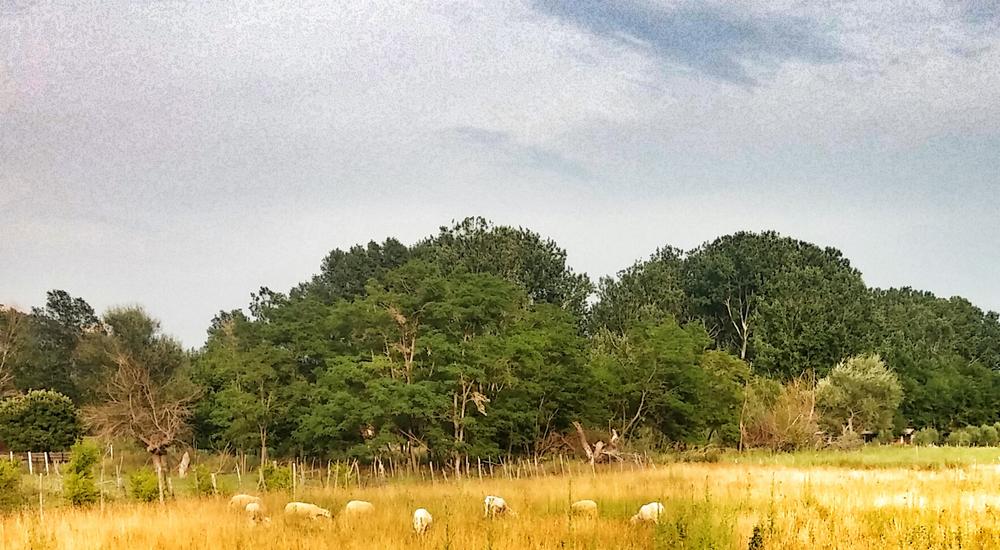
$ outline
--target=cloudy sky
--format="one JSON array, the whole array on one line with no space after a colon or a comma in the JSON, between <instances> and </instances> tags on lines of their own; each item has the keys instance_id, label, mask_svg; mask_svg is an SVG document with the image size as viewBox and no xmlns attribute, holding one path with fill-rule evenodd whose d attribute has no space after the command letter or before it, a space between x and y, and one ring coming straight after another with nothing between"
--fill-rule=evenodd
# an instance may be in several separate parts
<instances>
[{"instance_id":1,"label":"cloudy sky","mask_svg":"<svg viewBox=\"0 0 1000 550\"><path fill-rule=\"evenodd\" d=\"M214 312L247 304L249 293L263 284L282 291L313 274L327 250L392 235L410 243L454 219L479 214L500 223L529 226L565 246L574 267L595 277L612 273L665 244L687 248L736 229L770 229L844 250L872 286L915 286L943 295L964 295L986 309L1000 309L1000 7L996 0L884 1L743 0L738 2L568 0L384 2L159 0L140 2L0 0L0 304L39 305L47 289L63 288L100 308L141 302L188 346L199 346Z\"/></svg>"}]
</instances>

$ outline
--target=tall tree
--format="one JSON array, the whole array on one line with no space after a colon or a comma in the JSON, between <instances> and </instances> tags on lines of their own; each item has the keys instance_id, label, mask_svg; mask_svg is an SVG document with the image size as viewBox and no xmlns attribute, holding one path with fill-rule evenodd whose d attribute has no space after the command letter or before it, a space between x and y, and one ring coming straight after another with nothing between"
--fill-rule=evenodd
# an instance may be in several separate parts
<instances>
[{"instance_id":1,"label":"tall tree","mask_svg":"<svg viewBox=\"0 0 1000 550\"><path fill-rule=\"evenodd\" d=\"M84 333L101 330L100 324L90 305L80 297L73 297L63 290L52 290L47 293L46 304L41 308L33 308L25 323L25 339L31 343L23 348L16 361L15 368L16 385L22 390L47 389L57 391L80 403L92 397L97 388L92 365L80 361L75 352Z\"/></svg>"},{"instance_id":2,"label":"tall tree","mask_svg":"<svg viewBox=\"0 0 1000 550\"><path fill-rule=\"evenodd\" d=\"M26 316L12 307L0 305L0 397L12 392L13 388L15 362L24 345L25 333L25 320Z\"/></svg>"},{"instance_id":3,"label":"tall tree","mask_svg":"<svg viewBox=\"0 0 1000 550\"><path fill-rule=\"evenodd\" d=\"M691 442L704 440L710 429L717 429L736 421L737 410L731 399L739 400L740 387L746 375L739 366L743 363L735 358L728 359L714 353L705 355L711 340L701 324L691 323L683 326L670 317L661 323L644 322L632 325L623 335L604 330L595 337L591 361L601 387L606 391L607 409L624 437L637 427L649 428L672 441Z\"/></svg>"},{"instance_id":4,"label":"tall tree","mask_svg":"<svg viewBox=\"0 0 1000 550\"><path fill-rule=\"evenodd\" d=\"M85 418L100 436L129 438L141 443L150 454L155 468L162 473L163 459L170 447L187 435L194 404L201 391L190 381L188 358L178 342L160 333L159 323L138 307L108 310L103 319L108 333L91 333L84 339L82 352L93 361L104 364L104 387L99 401L84 410Z\"/></svg>"},{"instance_id":5,"label":"tall tree","mask_svg":"<svg viewBox=\"0 0 1000 550\"><path fill-rule=\"evenodd\" d=\"M371 241L366 246L356 245L347 250L335 249L326 256L321 265L320 273L313 277L311 281L302 284L292 291L292 297L312 296L328 304L341 299L351 300L364 295L367 282L372 279L377 279L387 272L400 266L410 257L410 250L394 238L388 238L381 244Z\"/></svg>"},{"instance_id":6,"label":"tall tree","mask_svg":"<svg viewBox=\"0 0 1000 550\"><path fill-rule=\"evenodd\" d=\"M469 217L449 227L441 227L439 234L414 246L414 254L424 258L431 258L445 269L456 269L473 273L489 273L521 286L532 301L553 304L569 311L582 320L586 309L586 300L593 290L593 285L586 274L577 274L567 265L566 252L553 241L527 229L493 225L484 219Z\"/></svg>"},{"instance_id":7,"label":"tall tree","mask_svg":"<svg viewBox=\"0 0 1000 550\"><path fill-rule=\"evenodd\" d=\"M684 259L682 250L667 246L658 250L648 259L619 272L616 278L602 277L598 284L597 301L589 312L589 324L592 334L603 328L617 332L623 332L633 323L644 320L661 321L666 318L685 319L688 301L683 286Z\"/></svg>"},{"instance_id":8,"label":"tall tree","mask_svg":"<svg viewBox=\"0 0 1000 550\"><path fill-rule=\"evenodd\" d=\"M825 371L845 357L864 351L871 324L867 314L868 291L860 276L839 251L784 237L772 232L757 233L742 232L722 237L691 252L685 260L685 289L695 314L700 316L721 345L764 372L787 378L794 377L806 370Z\"/></svg>"}]
</instances>

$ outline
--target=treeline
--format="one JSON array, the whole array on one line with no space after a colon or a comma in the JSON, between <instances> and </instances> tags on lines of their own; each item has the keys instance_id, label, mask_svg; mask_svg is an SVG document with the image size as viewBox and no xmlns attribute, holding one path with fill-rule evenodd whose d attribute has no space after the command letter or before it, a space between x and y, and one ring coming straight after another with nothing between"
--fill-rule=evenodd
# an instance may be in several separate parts
<instances>
[{"instance_id":1,"label":"treeline","mask_svg":"<svg viewBox=\"0 0 1000 550\"><path fill-rule=\"evenodd\" d=\"M394 239L330 252L315 276L285 293L260 288L246 310L223 311L212 321L204 348L186 353L140 308L114 309L99 319L85 302L58 290L50 293L45 307L23 312L6 309L0 321L0 388L12 394L41 389L59 391L79 406L91 432L137 440L157 459L178 442L206 448L259 449L260 455L367 458L393 453L407 460L459 461L463 458L567 451L577 443L573 422L582 423L590 437L608 439L612 431L633 445L660 446L708 442L789 448L812 443L822 429L833 439L871 430L890 436L908 426L943 431L1000 421L1000 325L996 312L985 313L962 298L943 299L913 289L869 289L841 252L767 232L730 234L689 251L667 247L596 285L568 266L563 248L531 231L467 219L409 247Z\"/></svg>"}]
</instances>

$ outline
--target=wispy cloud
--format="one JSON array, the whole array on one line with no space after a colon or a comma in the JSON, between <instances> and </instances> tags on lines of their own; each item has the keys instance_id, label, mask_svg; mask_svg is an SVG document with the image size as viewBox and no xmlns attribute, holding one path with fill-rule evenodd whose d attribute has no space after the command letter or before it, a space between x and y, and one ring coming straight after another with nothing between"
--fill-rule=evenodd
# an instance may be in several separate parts
<instances>
[{"instance_id":1,"label":"wispy cloud","mask_svg":"<svg viewBox=\"0 0 1000 550\"><path fill-rule=\"evenodd\" d=\"M845 54L835 41L826 35L811 21L802 17L779 15L753 15L741 12L738 8L690 2L668 7L636 2L615 2L608 0L536 0L534 5L539 11L569 22L595 34L643 49L667 62L679 64L714 78L744 84L756 84L750 65L773 65L786 60L799 60L815 63L830 63L844 58Z\"/></svg>"},{"instance_id":2,"label":"wispy cloud","mask_svg":"<svg viewBox=\"0 0 1000 550\"><path fill-rule=\"evenodd\" d=\"M462 126L449 129L445 132L452 138L469 145L482 148L491 156L512 168L544 171L582 181L590 180L592 176L584 166L553 149L519 142L508 133L469 126Z\"/></svg>"}]
</instances>

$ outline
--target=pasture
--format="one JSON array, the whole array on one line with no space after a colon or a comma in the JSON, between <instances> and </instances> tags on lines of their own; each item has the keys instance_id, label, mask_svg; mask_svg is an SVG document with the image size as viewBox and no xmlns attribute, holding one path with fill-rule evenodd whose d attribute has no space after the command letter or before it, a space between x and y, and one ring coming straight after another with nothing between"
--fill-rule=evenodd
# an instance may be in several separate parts
<instances>
[{"instance_id":1,"label":"pasture","mask_svg":"<svg viewBox=\"0 0 1000 550\"><path fill-rule=\"evenodd\" d=\"M823 457L836 464L852 453L826 453L801 459L805 465L785 465L795 454L780 460L752 455L739 464L731 460L708 464L676 463L641 469L616 468L518 479L395 481L364 489L307 487L294 497L333 510L333 520L285 520L280 512L291 496L282 492L263 495L272 522L253 526L242 514L227 509L227 497L202 498L180 497L164 505L114 501L88 509L54 507L29 509L0 518L0 549L162 549L243 548L288 550L309 548L368 549L406 548L519 550L534 548L608 549L695 548L804 548L1000 548L1000 467L993 456L980 455L951 467L880 467L875 457L868 467L823 466ZM659 525L631 525L627 520L641 504L661 500L667 512ZM488 521L483 516L482 499L487 494L502 495L517 515ZM432 528L421 538L412 532L410 516L415 508L427 508L435 516ZM568 504L577 499L594 499L601 509L598 518L573 517ZM374 502L374 514L352 518L339 513L351 498ZM956 448L929 451L969 457ZM899 453L889 450L864 454Z\"/></svg>"}]
</instances>

